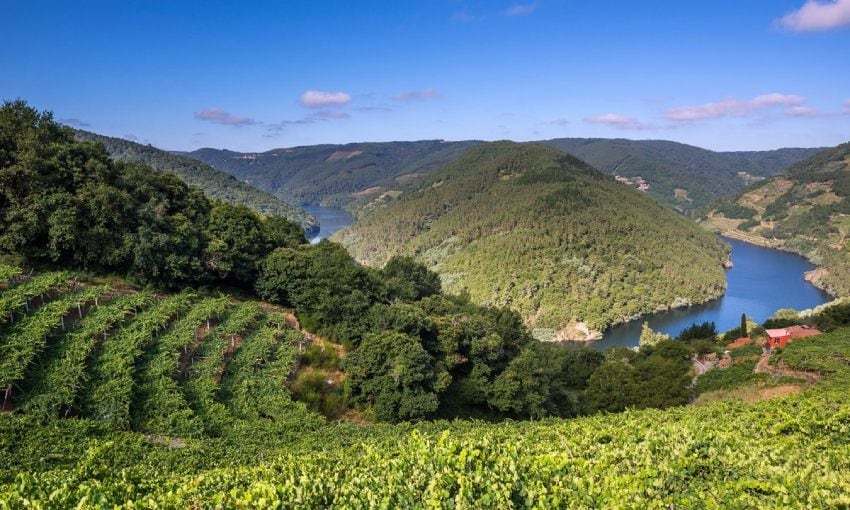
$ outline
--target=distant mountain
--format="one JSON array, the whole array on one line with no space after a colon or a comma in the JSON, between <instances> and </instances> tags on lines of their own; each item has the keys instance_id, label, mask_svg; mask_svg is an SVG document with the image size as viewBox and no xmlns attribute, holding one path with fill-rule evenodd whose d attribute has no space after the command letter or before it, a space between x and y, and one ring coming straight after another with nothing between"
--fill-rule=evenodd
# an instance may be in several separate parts
<instances>
[{"instance_id":1,"label":"distant mountain","mask_svg":"<svg viewBox=\"0 0 850 510\"><path fill-rule=\"evenodd\" d=\"M355 204L355 209L400 193L401 189L451 161L477 141L451 142L436 140L411 142L359 143L343 145L322 145L276 149L261 153L244 153L206 148L185 154L204 162L292 203L344 206Z\"/></svg>"},{"instance_id":2,"label":"distant mountain","mask_svg":"<svg viewBox=\"0 0 850 510\"><path fill-rule=\"evenodd\" d=\"M618 176L622 181L641 188L660 201L684 213L689 213L706 205L720 197L736 193L751 183L774 174L791 164L813 155L822 149L803 149L793 148L768 151L734 152L716 152L676 142L659 140L594 139L582 138L563 138L544 141L545 144L575 155L605 173Z\"/></svg>"},{"instance_id":3,"label":"distant mountain","mask_svg":"<svg viewBox=\"0 0 850 510\"><path fill-rule=\"evenodd\" d=\"M258 153L244 153L206 148L185 154L222 170L292 203L342 206L360 214L402 193L437 169L451 162L468 148L480 142L472 141L451 142L428 140L411 142L361 143L342 145L323 145L287 148ZM621 181L646 191L661 202L687 214L708 204L719 197L736 193L748 184L774 174L786 166L812 155L821 149L782 149L771 151L721 153L670 141L641 141L618 139L563 138L541 142L574 155L605 173L619 177Z\"/></svg>"},{"instance_id":4,"label":"distant mountain","mask_svg":"<svg viewBox=\"0 0 850 510\"><path fill-rule=\"evenodd\" d=\"M446 288L456 292L465 291L478 303L506 305L520 311L539 339L584 339L614 323L624 321L644 313L702 301L721 295L726 285L722 265L726 258L725 247L712 234L639 192L620 183L570 155L544 145L495 142L473 146L452 163L428 177L415 189L366 215L336 236L359 261L378 266L395 254L413 255L439 273Z\"/></svg>"},{"instance_id":5,"label":"distant mountain","mask_svg":"<svg viewBox=\"0 0 850 510\"><path fill-rule=\"evenodd\" d=\"M106 136L75 129L77 139L101 142L112 157L119 160L143 163L150 166L156 171L172 173L188 184L199 188L209 197L229 203L244 205L264 215L283 216L303 226L308 233L314 231L318 228L317 220L302 209L291 205L265 191L260 190L238 180L231 175L194 159L159 149L150 145L144 145L123 139Z\"/></svg>"},{"instance_id":6,"label":"distant mountain","mask_svg":"<svg viewBox=\"0 0 850 510\"><path fill-rule=\"evenodd\" d=\"M850 295L850 142L825 150L790 167L783 173L751 186L736 196L715 203L705 219L707 225L728 236L758 244L780 248L804 255L819 267L807 276L813 283L835 295L844 296Z\"/></svg>"}]
</instances>

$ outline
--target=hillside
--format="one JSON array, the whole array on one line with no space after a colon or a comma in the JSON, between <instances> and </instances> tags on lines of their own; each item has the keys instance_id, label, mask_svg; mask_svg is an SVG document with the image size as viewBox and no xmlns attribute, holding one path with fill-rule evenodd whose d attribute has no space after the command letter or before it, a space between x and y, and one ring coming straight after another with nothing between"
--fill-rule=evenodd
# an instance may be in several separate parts
<instances>
[{"instance_id":1,"label":"hillside","mask_svg":"<svg viewBox=\"0 0 850 510\"><path fill-rule=\"evenodd\" d=\"M850 185L850 142L823 151L790 167L782 174L752 186L730 199L721 201L712 208L705 221L706 225L729 236L758 244L789 250L805 256L819 268L806 276L816 285L835 295L844 296L850 294Z\"/></svg>"},{"instance_id":2,"label":"hillside","mask_svg":"<svg viewBox=\"0 0 850 510\"><path fill-rule=\"evenodd\" d=\"M755 180L773 175L787 166L816 153L822 149L807 149L787 148L771 151L731 152L716 152L676 142L657 140L563 138L544 141L546 145L565 151L587 162L601 171L627 179L636 187L645 182L646 191L661 202L685 213L689 213L706 205L720 197L736 193Z\"/></svg>"},{"instance_id":3,"label":"hillside","mask_svg":"<svg viewBox=\"0 0 850 510\"><path fill-rule=\"evenodd\" d=\"M699 302L721 295L726 287L722 264L727 257L722 243L686 219L665 208L643 194L618 183L579 160L557 150L540 145L497 142L474 146L452 163L429 177L419 188L370 213L337 237L359 261L379 266L395 254L412 255L440 274L445 287L454 292L468 292L475 302L512 307L520 312L539 338L584 339L611 324L667 307Z\"/></svg>"},{"instance_id":4,"label":"hillside","mask_svg":"<svg viewBox=\"0 0 850 510\"><path fill-rule=\"evenodd\" d=\"M10 507L114 507L163 508L220 506L226 508L354 508L369 507L406 508L690 508L844 508L850 504L850 402L848 398L850 331L846 329L790 345L777 357L786 369L811 372L819 382L802 390L755 403L728 401L663 410L637 410L575 419L495 423L457 421L395 426L323 425L311 420L281 394L273 392L265 373L285 364L272 354L268 362L225 373L219 385L220 394L261 398L244 402L233 398L223 411L265 415L221 438L145 434L120 430L87 418L44 421L27 414L0 414L0 503ZM285 428L274 430L278 409L289 414ZM284 342L270 342L272 353L292 349ZM150 360L142 364L142 376L152 373ZM156 408L176 401L163 395ZM243 348L261 341L245 341Z\"/></svg>"},{"instance_id":5,"label":"hillside","mask_svg":"<svg viewBox=\"0 0 850 510\"><path fill-rule=\"evenodd\" d=\"M358 208L375 201L380 201L398 193L404 186L449 162L475 142L445 142L438 139L412 142L360 143L341 145L322 145L276 149L261 153L243 153L207 148L185 154L204 162L292 203L343 206L354 204Z\"/></svg>"},{"instance_id":6,"label":"hillside","mask_svg":"<svg viewBox=\"0 0 850 510\"><path fill-rule=\"evenodd\" d=\"M75 130L76 137L81 140L95 141L103 144L112 157L118 160L145 164L157 171L172 173L188 184L202 190L206 196L235 205L244 205L263 215L285 217L301 225L309 233L315 231L318 227L316 219L298 207L293 206L274 196L238 180L229 174L216 169L197 160L168 152L149 145L144 145L123 139L105 136L81 130Z\"/></svg>"}]
</instances>

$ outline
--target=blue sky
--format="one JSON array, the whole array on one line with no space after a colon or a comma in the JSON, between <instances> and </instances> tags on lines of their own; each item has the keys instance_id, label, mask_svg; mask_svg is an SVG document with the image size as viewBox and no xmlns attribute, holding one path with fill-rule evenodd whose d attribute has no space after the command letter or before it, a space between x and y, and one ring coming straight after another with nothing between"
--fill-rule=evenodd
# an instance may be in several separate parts
<instances>
[{"instance_id":1,"label":"blue sky","mask_svg":"<svg viewBox=\"0 0 850 510\"><path fill-rule=\"evenodd\" d=\"M52 110L57 118L92 131L181 150L210 147L249 151L310 144L435 138L528 140L570 136L672 139L720 151L834 145L850 138L850 0L700 1L475 1L453 0L329 2L277 2L83 1L0 0L0 99L23 98L38 108Z\"/></svg>"}]
</instances>

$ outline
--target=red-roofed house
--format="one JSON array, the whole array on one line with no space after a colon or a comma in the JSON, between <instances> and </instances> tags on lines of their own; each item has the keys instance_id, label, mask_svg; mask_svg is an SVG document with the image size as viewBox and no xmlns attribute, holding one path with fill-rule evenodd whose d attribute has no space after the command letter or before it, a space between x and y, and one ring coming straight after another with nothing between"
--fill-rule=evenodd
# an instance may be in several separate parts
<instances>
[{"instance_id":1,"label":"red-roofed house","mask_svg":"<svg viewBox=\"0 0 850 510\"><path fill-rule=\"evenodd\" d=\"M813 336L821 334L820 330L807 326L790 326L792 327L777 329L767 329L766 333L768 337L767 345L772 348L783 348L792 340Z\"/></svg>"},{"instance_id":2,"label":"red-roofed house","mask_svg":"<svg viewBox=\"0 0 850 510\"><path fill-rule=\"evenodd\" d=\"M774 348L784 348L791 339L791 336L785 328L779 329L767 329L766 333L768 337L767 343L769 347Z\"/></svg>"}]
</instances>

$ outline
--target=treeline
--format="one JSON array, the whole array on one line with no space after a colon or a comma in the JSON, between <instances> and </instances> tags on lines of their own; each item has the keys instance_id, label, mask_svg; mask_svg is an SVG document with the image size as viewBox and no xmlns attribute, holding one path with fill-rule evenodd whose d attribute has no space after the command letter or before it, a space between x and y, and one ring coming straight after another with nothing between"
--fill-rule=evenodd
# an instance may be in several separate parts
<instances>
[{"instance_id":1,"label":"treeline","mask_svg":"<svg viewBox=\"0 0 850 510\"><path fill-rule=\"evenodd\" d=\"M101 143L115 160L144 164L159 172L172 173L189 185L201 189L207 197L234 205L244 205L264 216L282 216L300 225L310 233L318 228L317 220L300 208L289 204L274 196L238 180L231 175L191 158L171 153L148 145L144 145L123 139L105 136L81 130L75 130L76 139Z\"/></svg>"},{"instance_id":2,"label":"treeline","mask_svg":"<svg viewBox=\"0 0 850 510\"><path fill-rule=\"evenodd\" d=\"M50 113L40 113L20 101L6 102L0 108L0 253L22 260L28 264L61 266L125 274L134 282L168 288L226 283L251 289L261 261L274 249L281 246L294 246L306 242L301 227L281 217L263 217L243 206L235 206L208 199L200 190L190 187L173 175L155 172L146 165L112 160L101 143L75 140L74 131L55 122Z\"/></svg>"}]
</instances>

